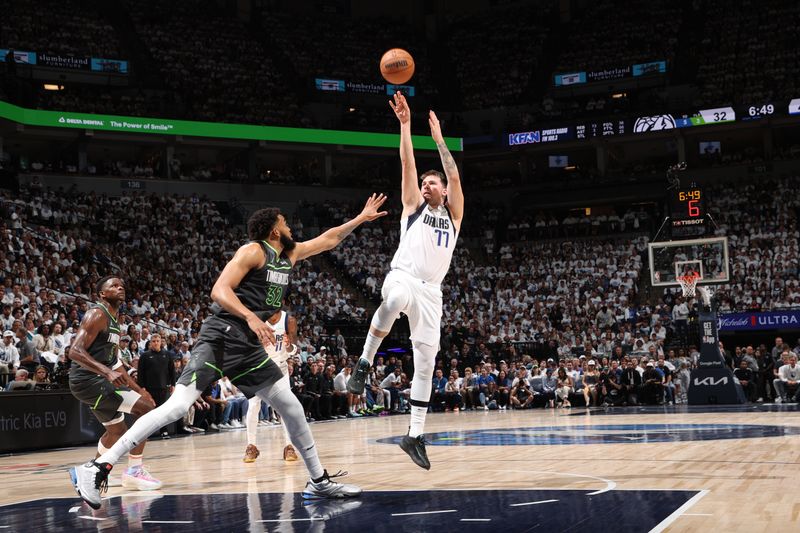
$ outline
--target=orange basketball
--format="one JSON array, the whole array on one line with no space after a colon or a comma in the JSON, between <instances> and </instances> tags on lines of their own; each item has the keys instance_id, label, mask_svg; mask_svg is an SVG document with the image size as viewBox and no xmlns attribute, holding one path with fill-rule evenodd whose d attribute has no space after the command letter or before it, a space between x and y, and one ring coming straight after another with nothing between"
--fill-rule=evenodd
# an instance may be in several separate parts
<instances>
[{"instance_id":1,"label":"orange basketball","mask_svg":"<svg viewBox=\"0 0 800 533\"><path fill-rule=\"evenodd\" d=\"M404 84L413 76L415 68L414 59L407 51L399 48L393 48L384 53L380 61L381 76L391 84Z\"/></svg>"}]
</instances>

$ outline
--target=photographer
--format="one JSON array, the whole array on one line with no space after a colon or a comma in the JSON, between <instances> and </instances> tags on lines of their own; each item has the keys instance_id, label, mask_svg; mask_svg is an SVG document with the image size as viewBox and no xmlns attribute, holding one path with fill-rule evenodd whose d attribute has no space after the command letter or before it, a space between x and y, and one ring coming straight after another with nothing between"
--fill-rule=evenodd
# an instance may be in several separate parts
<instances>
[{"instance_id":1,"label":"photographer","mask_svg":"<svg viewBox=\"0 0 800 533\"><path fill-rule=\"evenodd\" d=\"M520 373L520 377L514 379L510 395L511 406L515 409L526 409L530 407L534 399L534 395L525 377L524 366Z\"/></svg>"}]
</instances>

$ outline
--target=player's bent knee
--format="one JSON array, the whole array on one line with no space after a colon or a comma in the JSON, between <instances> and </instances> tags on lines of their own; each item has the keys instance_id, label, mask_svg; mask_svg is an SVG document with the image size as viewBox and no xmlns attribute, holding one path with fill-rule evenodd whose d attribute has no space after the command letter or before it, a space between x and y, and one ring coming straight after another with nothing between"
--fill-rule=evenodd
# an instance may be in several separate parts
<instances>
[{"instance_id":1,"label":"player's bent knee","mask_svg":"<svg viewBox=\"0 0 800 533\"><path fill-rule=\"evenodd\" d=\"M134 404L131 409L130 413L138 417L143 415L151 411L156 407L151 403L140 397Z\"/></svg>"},{"instance_id":2,"label":"player's bent knee","mask_svg":"<svg viewBox=\"0 0 800 533\"><path fill-rule=\"evenodd\" d=\"M384 300L380 307L383 307L396 318L399 313L405 309L408 303L408 296L402 288L398 287L390 291L386 298Z\"/></svg>"}]
</instances>

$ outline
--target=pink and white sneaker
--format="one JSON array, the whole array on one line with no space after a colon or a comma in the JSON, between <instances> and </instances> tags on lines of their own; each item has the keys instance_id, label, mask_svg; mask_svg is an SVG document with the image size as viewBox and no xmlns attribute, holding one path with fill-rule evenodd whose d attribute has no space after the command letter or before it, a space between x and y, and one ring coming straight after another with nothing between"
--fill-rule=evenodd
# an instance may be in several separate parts
<instances>
[{"instance_id":1,"label":"pink and white sneaker","mask_svg":"<svg viewBox=\"0 0 800 533\"><path fill-rule=\"evenodd\" d=\"M122 475L122 487L129 489L134 489L142 491L155 490L161 488L162 482L152 476L143 465L138 467L128 468Z\"/></svg>"}]
</instances>

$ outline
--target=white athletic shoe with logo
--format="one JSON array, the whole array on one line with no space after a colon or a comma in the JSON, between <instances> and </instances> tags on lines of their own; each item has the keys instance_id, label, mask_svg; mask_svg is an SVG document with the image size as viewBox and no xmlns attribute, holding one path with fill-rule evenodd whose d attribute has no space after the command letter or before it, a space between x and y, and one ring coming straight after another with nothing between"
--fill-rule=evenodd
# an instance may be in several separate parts
<instances>
[{"instance_id":1,"label":"white athletic shoe with logo","mask_svg":"<svg viewBox=\"0 0 800 533\"><path fill-rule=\"evenodd\" d=\"M129 468L122 476L122 484L123 488L140 490L141 491L156 490L162 487L162 482L152 476L146 468L142 465L137 467Z\"/></svg>"},{"instance_id":2,"label":"white athletic shoe with logo","mask_svg":"<svg viewBox=\"0 0 800 533\"><path fill-rule=\"evenodd\" d=\"M102 494L107 491L108 483L108 476L113 466L109 463L97 463L94 459L84 464L73 467L69 470L69 474L74 487L80 496L88 505L94 509L101 508Z\"/></svg>"},{"instance_id":3,"label":"white athletic shoe with logo","mask_svg":"<svg viewBox=\"0 0 800 533\"><path fill-rule=\"evenodd\" d=\"M319 499L329 499L352 498L360 496L363 490L360 487L353 485L335 482L330 478L340 477L348 474L340 471L330 476L325 469L323 477L318 483L311 480L308 481L302 495L304 499L308 500Z\"/></svg>"}]
</instances>

